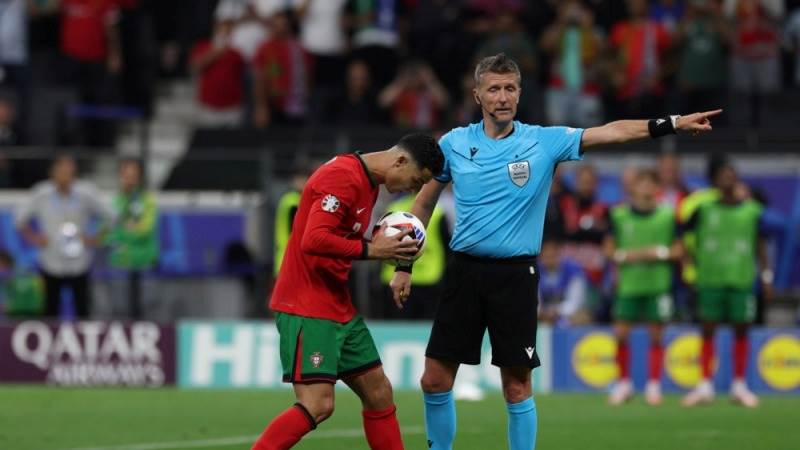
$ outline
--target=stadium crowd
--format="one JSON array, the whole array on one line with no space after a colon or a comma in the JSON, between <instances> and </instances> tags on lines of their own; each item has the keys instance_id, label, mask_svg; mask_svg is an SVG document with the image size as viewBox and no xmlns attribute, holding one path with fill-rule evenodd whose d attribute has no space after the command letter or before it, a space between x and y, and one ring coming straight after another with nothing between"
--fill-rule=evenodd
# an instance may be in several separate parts
<instances>
[{"instance_id":1,"label":"stadium crowd","mask_svg":"<svg viewBox=\"0 0 800 450\"><path fill-rule=\"evenodd\" d=\"M199 127L251 127L269 130L282 124L385 125L434 131L479 120L481 112L473 97L475 60L503 51L521 64L524 89L518 116L520 121L587 127L618 118L663 116L665 112L728 108L721 121L758 126L763 112L780 95L800 88L800 2L796 0L538 0L179 0L164 2L145 0L0 0L0 187L30 187L15 184L1 148L37 143L30 101L37 89L50 83L69 87L80 102L89 105L126 104L151 115L160 80L193 78L196 92L195 124ZM581 163L568 183L556 176L551 195L540 262L542 319L558 323L609 322L613 293L614 269L602 247L609 230L609 206L598 199L598 175L591 165ZM690 192L683 182L677 156L665 154L658 157L659 202L679 212ZM78 127L58 133L60 144L109 146L114 140L113 127L101 119L82 118ZM690 291L676 278L674 286L679 319L691 318ZM435 301L416 301L403 313L405 318L431 318ZM434 297L443 271L435 263L425 289L415 290L417 297ZM442 201L440 241L446 244L453 207ZM627 197L641 168L628 168L621 179ZM88 265L60 276L84 283ZM12 271L12 260L5 255L0 260L5 272ZM397 317L388 307L379 316ZM753 195L743 186L742 197ZM743 101L728 102L731 95Z\"/></svg>"},{"instance_id":2,"label":"stadium crowd","mask_svg":"<svg viewBox=\"0 0 800 450\"><path fill-rule=\"evenodd\" d=\"M25 123L33 118L28 104L35 89L50 84L69 86L82 104L128 104L151 114L159 80L192 76L196 81L196 125L208 127L269 127L280 123L389 124L400 127L434 130L469 122L481 116L472 97L473 79L469 72L478 58L503 51L521 64L524 89L519 120L589 127L615 118L656 116L668 111L732 107L723 119L738 124L759 125L762 111L782 90L800 87L800 3L795 0L572 0L565 1L483 0L209 0L160 2L144 0L1 0L0 11L0 145L36 143L37 137ZM60 144L110 145L114 130L95 117L82 118L75 130L60 130ZM731 95L743 101L727 102Z\"/></svg>"}]
</instances>

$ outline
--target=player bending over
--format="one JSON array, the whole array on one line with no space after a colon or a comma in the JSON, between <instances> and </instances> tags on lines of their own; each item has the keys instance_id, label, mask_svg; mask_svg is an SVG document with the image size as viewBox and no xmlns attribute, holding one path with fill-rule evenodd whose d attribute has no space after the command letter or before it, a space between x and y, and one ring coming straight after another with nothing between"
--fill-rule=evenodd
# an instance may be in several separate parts
<instances>
[{"instance_id":1,"label":"player bending over","mask_svg":"<svg viewBox=\"0 0 800 450\"><path fill-rule=\"evenodd\" d=\"M276 316L276 323L280 336L280 352L284 381L292 384L298 402L273 419L253 446L252 450L281 450L290 448L332 414L334 407L334 384L340 378L360 397L363 407L363 426L369 446L374 450L398 450L403 448L390 382L383 372L378 352L368 329L352 304L347 283L352 261L358 259L391 259L408 260L417 250L418 240L402 240L410 231L388 237L379 231L370 242L364 240L381 183L391 192L416 192L443 169L443 156L437 143L432 137L422 134L404 136L392 149L363 155L357 153L335 157L312 175L303 191L282 265L269 306Z\"/></svg>"}]
</instances>

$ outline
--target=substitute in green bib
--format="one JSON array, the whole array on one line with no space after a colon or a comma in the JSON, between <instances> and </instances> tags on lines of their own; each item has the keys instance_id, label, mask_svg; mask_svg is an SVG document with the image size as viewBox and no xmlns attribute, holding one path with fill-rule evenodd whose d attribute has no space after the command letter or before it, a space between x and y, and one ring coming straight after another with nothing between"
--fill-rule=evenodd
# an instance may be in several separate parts
<instances>
[{"instance_id":1,"label":"substitute in green bib","mask_svg":"<svg viewBox=\"0 0 800 450\"><path fill-rule=\"evenodd\" d=\"M675 215L672 208L658 205L657 193L659 188L658 177L654 171L647 170L636 173L630 203L617 206L610 211L611 230L604 241L604 251L618 268L618 277L613 308L617 350L616 360L619 371L619 379L610 394L609 403L613 405L623 404L633 396L634 391L630 376L629 334L632 323L649 323L650 345L648 355L648 380L645 391L645 397L648 404L657 405L662 402L661 386L660 381L663 357L662 337L664 325L671 319L673 312L673 300L671 292L674 265L682 256L682 247L678 235Z\"/></svg>"},{"instance_id":2,"label":"substitute in green bib","mask_svg":"<svg viewBox=\"0 0 800 450\"><path fill-rule=\"evenodd\" d=\"M275 212L274 225L274 257L273 274L276 278L279 273L288 242L291 234L295 215L296 215L299 205L301 195L310 174L306 168L305 170L297 170L292 177L289 190L284 193L280 198ZM317 164L312 164L313 168L317 168Z\"/></svg>"},{"instance_id":3,"label":"substitute in green bib","mask_svg":"<svg viewBox=\"0 0 800 450\"><path fill-rule=\"evenodd\" d=\"M756 309L754 287L760 266L762 282L767 293L771 292L773 273L769 267L762 224L763 206L752 200L743 200L735 193L739 177L729 161L719 165L711 175L712 183L719 191L720 199L701 204L687 222L685 228L694 232L696 243L696 249L693 256L697 271L697 281L698 315L703 324L703 341L700 357L703 379L684 399L684 405L691 406L712 401L714 397L713 377L714 337L716 326L723 321L733 324L735 334L732 357L733 381L730 394L734 401L748 407L758 406L758 398L749 390L744 381L746 372L748 352L748 327L755 317Z\"/></svg>"},{"instance_id":4,"label":"substitute in green bib","mask_svg":"<svg viewBox=\"0 0 800 450\"><path fill-rule=\"evenodd\" d=\"M681 223L686 223L694 214L700 206L706 203L719 201L720 192L713 185L713 178L718 169L726 164L726 160L722 157L718 155L711 155L708 160L707 167L707 176L708 182L713 186L696 190L682 200L678 212L678 218ZM691 258L687 258L683 261L681 277L685 284L691 286L695 286L697 279L697 273L696 268ZM682 237L685 252L691 256L695 252L696 244L695 233L691 230L685 230Z\"/></svg>"},{"instance_id":5,"label":"substitute in green bib","mask_svg":"<svg viewBox=\"0 0 800 450\"><path fill-rule=\"evenodd\" d=\"M434 317L440 291L440 284L443 279L448 253L447 243L450 235L447 220L443 209L437 205L434 209L426 229L426 236L427 242L425 252L413 265L413 271L414 275L412 285L414 289L409 300L399 312L391 311L390 313L398 314L398 318L411 319L430 319ZM397 200L388 205L387 212L410 211L414 201L415 196L409 195ZM395 266L383 263L381 273L381 280L383 285L388 287L395 273ZM390 288L386 294L392 296Z\"/></svg>"},{"instance_id":6,"label":"substitute in green bib","mask_svg":"<svg viewBox=\"0 0 800 450\"><path fill-rule=\"evenodd\" d=\"M128 291L129 313L132 318L142 318L141 293L141 273L157 265L159 254L158 223L158 210L156 200L152 193L145 191L141 184L142 170L140 163L135 160L125 160L120 166L119 172L120 180L120 190L113 200L113 206L116 216L116 221L104 240L110 248L109 263L113 268L128 272Z\"/></svg>"}]
</instances>

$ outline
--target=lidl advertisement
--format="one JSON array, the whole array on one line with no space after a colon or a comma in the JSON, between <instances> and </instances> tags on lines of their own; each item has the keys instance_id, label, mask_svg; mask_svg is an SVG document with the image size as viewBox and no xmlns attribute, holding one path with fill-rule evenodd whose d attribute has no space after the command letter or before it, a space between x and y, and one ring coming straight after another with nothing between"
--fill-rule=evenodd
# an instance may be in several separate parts
<instances>
[{"instance_id":1,"label":"lidl advertisement","mask_svg":"<svg viewBox=\"0 0 800 450\"><path fill-rule=\"evenodd\" d=\"M602 327L586 327L582 328L556 328L552 332L554 362L552 376L552 390L586 391L601 391L610 388L619 375L615 360L617 343L611 329ZM800 393L800 329L774 329L760 328L750 331L750 347L746 380L749 386L755 391L763 393ZM683 326L666 328L664 335L664 358L661 380L665 390L675 392L687 390L695 386L701 379L699 359L702 340L697 328ZM732 380L731 354L733 337L731 330L724 328L715 335L715 357L713 363L713 379L716 387L720 392L728 389ZM635 386L640 389L646 384L647 357L649 341L647 329L641 327L633 330L630 340L631 360L631 376Z\"/></svg>"}]
</instances>

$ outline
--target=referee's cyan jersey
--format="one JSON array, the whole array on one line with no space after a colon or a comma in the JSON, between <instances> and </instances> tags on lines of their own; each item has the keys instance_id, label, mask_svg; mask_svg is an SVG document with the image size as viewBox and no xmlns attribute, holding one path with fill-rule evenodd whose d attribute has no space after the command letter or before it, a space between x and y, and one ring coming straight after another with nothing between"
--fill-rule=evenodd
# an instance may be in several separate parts
<instances>
[{"instance_id":1,"label":"referee's cyan jersey","mask_svg":"<svg viewBox=\"0 0 800 450\"><path fill-rule=\"evenodd\" d=\"M514 121L514 131L503 139L495 140L485 135L482 122L452 130L441 138L440 145L446 160L444 170L436 179L442 182L453 181L456 204L456 225L450 245L452 250L482 257L505 258L526 255L538 255L540 251L545 212L555 167L560 161L581 160L580 145L583 129L533 126Z\"/></svg>"}]
</instances>

